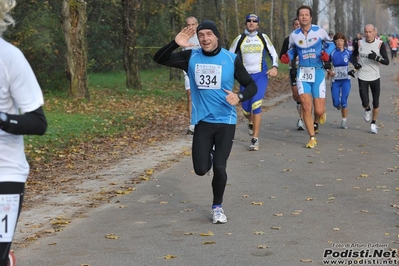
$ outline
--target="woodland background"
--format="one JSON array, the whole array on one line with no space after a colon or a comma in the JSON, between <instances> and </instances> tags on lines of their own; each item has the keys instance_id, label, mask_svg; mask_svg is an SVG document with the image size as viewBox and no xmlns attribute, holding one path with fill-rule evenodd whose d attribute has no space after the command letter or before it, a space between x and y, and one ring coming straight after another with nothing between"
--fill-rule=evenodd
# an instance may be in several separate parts
<instances>
[{"instance_id":1,"label":"woodland background","mask_svg":"<svg viewBox=\"0 0 399 266\"><path fill-rule=\"evenodd\" d=\"M315 0L311 1L287 0L282 1L270 0L100 0L87 1L82 0L18 0L13 15L17 22L15 28L10 28L4 37L22 50L33 68L44 92L68 91L70 97L90 99L88 76L93 73L117 72L121 71L126 73L126 87L135 90L141 90L140 71L159 67L152 60L152 56L159 47L169 42L184 25L184 19L191 15L196 16L199 20L208 19L214 20L218 25L221 33L220 45L227 48L233 39L243 31L246 14L254 12L260 16L261 21L260 26L262 31L268 34L278 51L284 39L292 29L292 21L295 16L296 8L303 4L311 5L314 11L313 23L321 25L328 30L343 32L347 36L355 36L357 32L362 32L364 24L373 23L378 29L379 33L389 33L398 32L399 0ZM181 78L181 71L170 70L170 79L177 79Z\"/></svg>"}]
</instances>

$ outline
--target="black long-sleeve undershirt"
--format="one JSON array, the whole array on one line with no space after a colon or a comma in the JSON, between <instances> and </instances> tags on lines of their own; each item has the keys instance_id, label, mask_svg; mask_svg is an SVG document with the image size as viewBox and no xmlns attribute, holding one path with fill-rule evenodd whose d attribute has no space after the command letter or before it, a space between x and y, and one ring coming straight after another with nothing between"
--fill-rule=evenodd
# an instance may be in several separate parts
<instances>
[{"instance_id":1,"label":"black long-sleeve undershirt","mask_svg":"<svg viewBox=\"0 0 399 266\"><path fill-rule=\"evenodd\" d=\"M189 61L191 57L192 50L186 50L178 52L173 53L173 51L179 47L175 41L173 41L168 44L164 46L159 50L158 50L154 56L154 61L162 65L178 68L188 72L188 67ZM247 100L254 96L257 92L257 86L253 79L248 73L238 56L237 56L234 62L234 77L241 85L245 87L245 90L240 92L243 96L243 101ZM201 51L206 56L215 56L220 53L221 49L220 46L211 52Z\"/></svg>"},{"instance_id":2,"label":"black long-sleeve undershirt","mask_svg":"<svg viewBox=\"0 0 399 266\"><path fill-rule=\"evenodd\" d=\"M28 112L21 115L17 115L7 114L7 121L1 123L1 130L11 134L18 135L42 135L46 132L47 126L47 121L43 111L42 107L40 107L32 112Z\"/></svg>"}]
</instances>

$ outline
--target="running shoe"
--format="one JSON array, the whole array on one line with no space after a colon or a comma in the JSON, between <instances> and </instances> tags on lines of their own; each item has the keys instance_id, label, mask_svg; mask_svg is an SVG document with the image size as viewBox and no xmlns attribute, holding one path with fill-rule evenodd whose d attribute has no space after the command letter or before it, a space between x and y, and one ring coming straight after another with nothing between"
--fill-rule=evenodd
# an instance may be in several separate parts
<instances>
[{"instance_id":1,"label":"running shoe","mask_svg":"<svg viewBox=\"0 0 399 266\"><path fill-rule=\"evenodd\" d=\"M218 208L212 209L213 223L216 224L222 224L227 222L227 218L225 214L224 215L224 210L220 207L216 207Z\"/></svg>"},{"instance_id":2,"label":"running shoe","mask_svg":"<svg viewBox=\"0 0 399 266\"><path fill-rule=\"evenodd\" d=\"M319 121L320 125L322 125L326 122L327 116L326 118L326 113L324 113L324 114L320 116Z\"/></svg>"},{"instance_id":3,"label":"running shoe","mask_svg":"<svg viewBox=\"0 0 399 266\"><path fill-rule=\"evenodd\" d=\"M371 110L367 111L366 109L364 112L364 118L366 122L370 122L371 118Z\"/></svg>"},{"instance_id":4,"label":"running shoe","mask_svg":"<svg viewBox=\"0 0 399 266\"><path fill-rule=\"evenodd\" d=\"M373 123L370 125L370 133L375 134L379 133L378 132L377 129L377 125Z\"/></svg>"},{"instance_id":5,"label":"running shoe","mask_svg":"<svg viewBox=\"0 0 399 266\"><path fill-rule=\"evenodd\" d=\"M312 137L306 145L306 148L308 148L312 149L316 147L317 145L317 139L314 137Z\"/></svg>"},{"instance_id":6,"label":"running shoe","mask_svg":"<svg viewBox=\"0 0 399 266\"><path fill-rule=\"evenodd\" d=\"M315 123L314 126L314 133L317 134L319 133L318 124Z\"/></svg>"},{"instance_id":7,"label":"running shoe","mask_svg":"<svg viewBox=\"0 0 399 266\"><path fill-rule=\"evenodd\" d=\"M259 143L258 138L252 138L251 140L251 144L249 148L250 151L258 151L259 149Z\"/></svg>"},{"instance_id":8,"label":"running shoe","mask_svg":"<svg viewBox=\"0 0 399 266\"><path fill-rule=\"evenodd\" d=\"M253 124L254 123L250 122L248 124L248 134L251 136L253 136L253 132L254 134L253 129Z\"/></svg>"},{"instance_id":9,"label":"running shoe","mask_svg":"<svg viewBox=\"0 0 399 266\"><path fill-rule=\"evenodd\" d=\"M188 136L189 135L193 135L194 133L195 125L190 125L187 131Z\"/></svg>"},{"instance_id":10,"label":"running shoe","mask_svg":"<svg viewBox=\"0 0 399 266\"><path fill-rule=\"evenodd\" d=\"M348 127L346 121L342 120L341 123L341 128L343 129L347 129Z\"/></svg>"},{"instance_id":11,"label":"running shoe","mask_svg":"<svg viewBox=\"0 0 399 266\"><path fill-rule=\"evenodd\" d=\"M305 128L304 129L304 124L302 119L299 119L297 122L297 130L304 130Z\"/></svg>"},{"instance_id":12,"label":"running shoe","mask_svg":"<svg viewBox=\"0 0 399 266\"><path fill-rule=\"evenodd\" d=\"M16 265L16 261L15 256L13 251L10 251L9 254L8 258L9 258L8 266L14 266Z\"/></svg>"}]
</instances>

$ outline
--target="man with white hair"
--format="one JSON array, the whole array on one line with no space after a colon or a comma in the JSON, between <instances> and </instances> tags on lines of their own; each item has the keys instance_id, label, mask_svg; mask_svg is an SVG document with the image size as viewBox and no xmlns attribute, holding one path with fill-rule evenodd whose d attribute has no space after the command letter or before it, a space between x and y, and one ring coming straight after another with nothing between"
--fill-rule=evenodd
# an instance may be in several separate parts
<instances>
[{"instance_id":1,"label":"man with white hair","mask_svg":"<svg viewBox=\"0 0 399 266\"><path fill-rule=\"evenodd\" d=\"M352 62L358 71L359 92L363 108L365 109L364 114L364 118L367 123L371 121L370 128L370 133L375 134L378 132L376 122L378 116L379 110L380 80L380 73L379 68L380 64L389 65L389 61L384 43L382 40L376 39L376 31L374 25L368 24L364 26L365 38L360 40L356 43L354 43L354 50L352 54ZM371 111L369 95L369 87L371 91L373 108Z\"/></svg>"}]
</instances>

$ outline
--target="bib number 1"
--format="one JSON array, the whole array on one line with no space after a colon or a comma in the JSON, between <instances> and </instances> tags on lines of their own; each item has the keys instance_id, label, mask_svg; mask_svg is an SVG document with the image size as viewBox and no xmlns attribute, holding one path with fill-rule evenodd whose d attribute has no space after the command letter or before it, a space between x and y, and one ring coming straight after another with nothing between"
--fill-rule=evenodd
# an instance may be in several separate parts
<instances>
[{"instance_id":1,"label":"bib number 1","mask_svg":"<svg viewBox=\"0 0 399 266\"><path fill-rule=\"evenodd\" d=\"M12 242L13 237L17 220L19 207L20 195L18 194L5 194L7 195L2 194L0 197L0 242Z\"/></svg>"}]
</instances>

